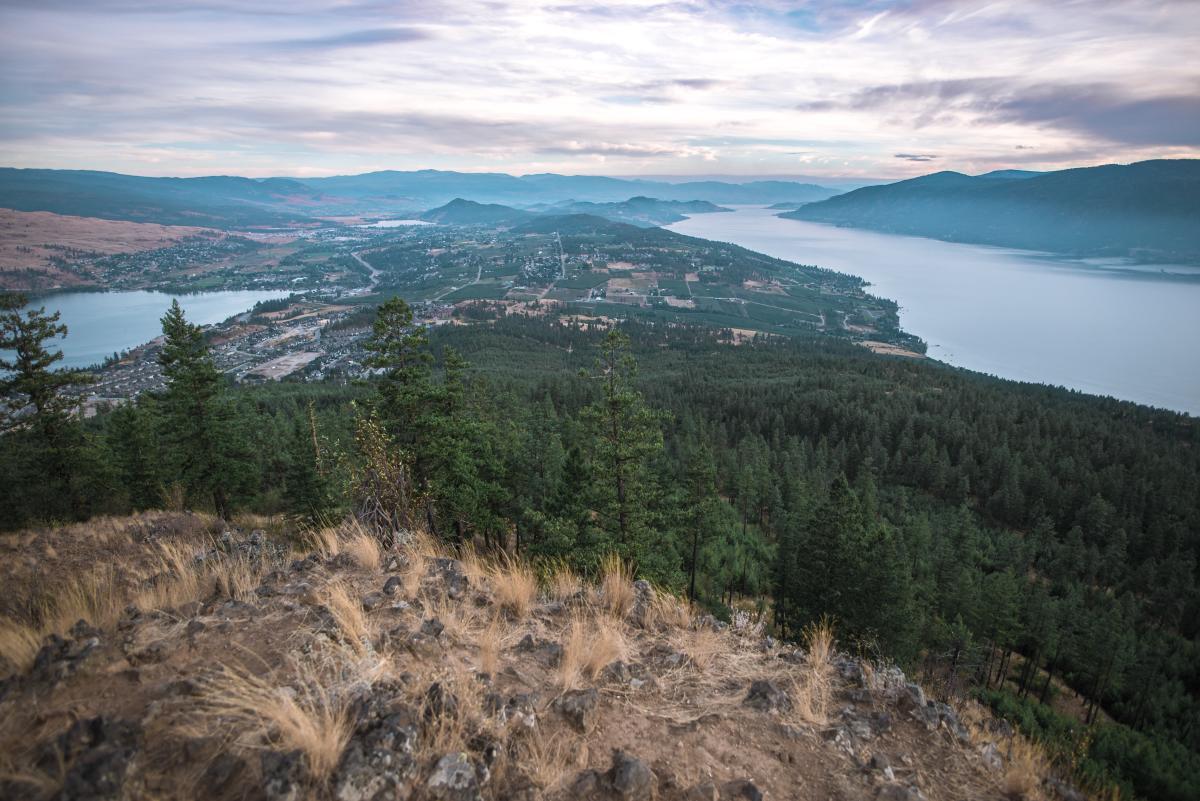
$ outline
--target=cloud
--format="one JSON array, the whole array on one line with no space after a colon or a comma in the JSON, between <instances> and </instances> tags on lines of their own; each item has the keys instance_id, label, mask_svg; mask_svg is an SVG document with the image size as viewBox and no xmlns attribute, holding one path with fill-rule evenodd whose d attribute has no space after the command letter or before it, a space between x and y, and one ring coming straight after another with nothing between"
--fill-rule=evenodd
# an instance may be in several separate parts
<instances>
[{"instance_id":1,"label":"cloud","mask_svg":"<svg viewBox=\"0 0 1200 801\"><path fill-rule=\"evenodd\" d=\"M937 168L983 171L1017 165L1046 169L1089 163L1200 155L1200 72L1193 64L1200 17L1172 0L849 0L833 3L780 0L560 0L558 5L528 0L181 0L153 5L127 0L7 0L0 10L0 164L117 169L153 163L164 172L240 172L260 175L428 167L516 171L573 171L852 175L904 177Z\"/></svg>"},{"instance_id":2,"label":"cloud","mask_svg":"<svg viewBox=\"0 0 1200 801\"><path fill-rule=\"evenodd\" d=\"M1124 144L1200 146L1200 82L1193 93L1174 93L1137 96L1125 88L1109 83L1063 84L1031 84L999 77L986 77L880 85L861 88L844 97L801 102L796 108L807 111L851 110L865 112L908 111L917 127L944 115L957 112L972 115L975 125L1009 123L1043 125L1086 134Z\"/></svg>"},{"instance_id":3,"label":"cloud","mask_svg":"<svg viewBox=\"0 0 1200 801\"><path fill-rule=\"evenodd\" d=\"M430 40L435 37L428 31L420 28L404 27L400 28L390 28L368 29L317 37L277 40L273 40L263 43L264 47L288 50L328 50Z\"/></svg>"}]
</instances>

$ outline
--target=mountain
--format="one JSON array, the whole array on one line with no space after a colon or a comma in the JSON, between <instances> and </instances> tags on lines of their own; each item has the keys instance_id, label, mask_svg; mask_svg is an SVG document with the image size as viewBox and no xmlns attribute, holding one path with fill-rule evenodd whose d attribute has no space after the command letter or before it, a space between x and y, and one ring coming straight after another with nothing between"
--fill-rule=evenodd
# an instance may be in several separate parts
<instances>
[{"instance_id":1,"label":"mountain","mask_svg":"<svg viewBox=\"0 0 1200 801\"><path fill-rule=\"evenodd\" d=\"M447 225L466 225L481 224L494 225L513 224L531 218L533 213L498 204L483 204L461 198L457 198L446 204L425 212L418 218L424 221Z\"/></svg>"},{"instance_id":2,"label":"mountain","mask_svg":"<svg viewBox=\"0 0 1200 801\"><path fill-rule=\"evenodd\" d=\"M146 177L94 171L0 168L0 208L117 220L232 228L310 224L315 218L391 214L411 215L416 209L436 207L457 199L514 206L532 206L567 202L620 203L638 195L665 201L758 204L820 200L836 194L836 190L789 181L761 181L739 184L711 181L672 183L602 177L544 174L519 177L501 173L466 173L432 170L375 172L358 175L298 179L284 178L255 179L232 176L215 176L192 178Z\"/></svg>"},{"instance_id":3,"label":"mountain","mask_svg":"<svg viewBox=\"0 0 1200 801\"><path fill-rule=\"evenodd\" d=\"M313 222L312 209L320 193L301 182L289 179L258 180L232 176L217 176L194 178L154 178L93 171L0 168L0 207L23 211L45 211L82 217L182 225L224 227L276 226Z\"/></svg>"},{"instance_id":4,"label":"mountain","mask_svg":"<svg viewBox=\"0 0 1200 801\"><path fill-rule=\"evenodd\" d=\"M535 209L541 211L560 214L589 214L644 227L667 225L684 219L689 215L733 211L703 200L681 201L674 200L668 201L641 196L637 196L621 202L605 203L582 201L563 202Z\"/></svg>"},{"instance_id":5,"label":"mountain","mask_svg":"<svg viewBox=\"0 0 1200 801\"><path fill-rule=\"evenodd\" d=\"M1126 257L1149 263L1200 263L1200 160L1154 160L1125 165L1107 165L1040 173L1006 169L977 176L945 171L887 185L866 187L778 215L785 218L828 223L938 239L1044 251L1075 256Z\"/></svg>"}]
</instances>

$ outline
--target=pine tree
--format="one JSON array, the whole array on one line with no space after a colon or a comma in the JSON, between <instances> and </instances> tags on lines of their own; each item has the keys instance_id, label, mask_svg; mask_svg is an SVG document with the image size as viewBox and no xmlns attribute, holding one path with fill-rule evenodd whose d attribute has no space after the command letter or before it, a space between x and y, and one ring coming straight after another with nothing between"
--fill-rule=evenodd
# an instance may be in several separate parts
<instances>
[{"instance_id":1,"label":"pine tree","mask_svg":"<svg viewBox=\"0 0 1200 801\"><path fill-rule=\"evenodd\" d=\"M716 470L711 451L705 443L694 448L688 460L684 493L685 540L688 544L684 565L688 576L688 597L693 603L696 599L696 582L701 550L715 534L717 506L723 503L717 495L716 486Z\"/></svg>"},{"instance_id":2,"label":"pine tree","mask_svg":"<svg viewBox=\"0 0 1200 801\"><path fill-rule=\"evenodd\" d=\"M77 401L66 393L69 388L91 383L94 377L82 370L54 368L54 364L63 359L63 352L47 348L47 341L68 334L67 326L60 323L60 313L46 314L44 308L22 312L26 299L21 294L0 294L0 353L11 352L13 356L0 359L0 431L21 429L22 439L29 444L26 496L30 507L42 515L68 514L78 519L87 515L88 493L80 485L94 456L93 447L74 414Z\"/></svg>"},{"instance_id":3,"label":"pine tree","mask_svg":"<svg viewBox=\"0 0 1200 801\"><path fill-rule=\"evenodd\" d=\"M246 474L250 460L235 424L234 411L224 397L224 380L212 360L201 328L187 321L177 300L173 300L171 306L161 320L165 340L159 359L167 385L162 397L163 442L169 449L169 461L173 463L177 478L194 495L208 495L217 514L227 520L231 514L230 495Z\"/></svg>"},{"instance_id":4,"label":"pine tree","mask_svg":"<svg viewBox=\"0 0 1200 801\"><path fill-rule=\"evenodd\" d=\"M613 328L604 339L592 378L601 385L601 397L583 410L582 419L590 435L588 456L591 468L590 496L594 520L593 548L616 551L622 558L635 562L641 571L661 581L673 579L678 567L673 550L663 534L654 530L652 516L658 489L650 464L663 450L661 415L649 408L635 385L637 363L629 352L630 340L626 334Z\"/></svg>"}]
</instances>

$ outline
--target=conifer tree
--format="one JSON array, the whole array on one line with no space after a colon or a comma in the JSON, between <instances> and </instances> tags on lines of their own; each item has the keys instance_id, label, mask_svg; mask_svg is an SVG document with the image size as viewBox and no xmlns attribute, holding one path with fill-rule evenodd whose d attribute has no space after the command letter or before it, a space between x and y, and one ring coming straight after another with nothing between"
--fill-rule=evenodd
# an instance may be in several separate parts
<instances>
[{"instance_id":1,"label":"conifer tree","mask_svg":"<svg viewBox=\"0 0 1200 801\"><path fill-rule=\"evenodd\" d=\"M212 359L200 327L188 322L177 300L173 300L171 306L161 320L165 341L159 357L167 385L162 397L163 440L179 481L194 495L210 496L215 513L227 520L232 512L230 495L243 478L249 466L249 457L239 440L233 410L224 397L224 382Z\"/></svg>"},{"instance_id":2,"label":"conifer tree","mask_svg":"<svg viewBox=\"0 0 1200 801\"><path fill-rule=\"evenodd\" d=\"M623 559L635 561L641 571L660 580L672 579L678 567L670 543L661 531L655 531L652 518L658 488L649 463L663 451L661 416L649 407L636 387L636 361L630 353L630 337L612 328L601 343L601 352L591 377L600 384L601 397L584 409L581 416L589 434L591 475L590 496L594 514L592 550L598 557L606 550L615 550Z\"/></svg>"},{"instance_id":3,"label":"conifer tree","mask_svg":"<svg viewBox=\"0 0 1200 801\"><path fill-rule=\"evenodd\" d=\"M74 414L77 402L65 392L71 387L92 383L93 377L85 371L53 367L64 358L62 352L47 347L48 340L67 335L68 328L60 322L60 313L47 314L43 308L21 312L26 300L22 294L0 294L0 353L11 352L0 360L0 431L20 428L28 445L28 468L25 477L30 508L44 515L66 514L78 518L86 515L87 492L79 486L92 458L92 447Z\"/></svg>"}]
</instances>

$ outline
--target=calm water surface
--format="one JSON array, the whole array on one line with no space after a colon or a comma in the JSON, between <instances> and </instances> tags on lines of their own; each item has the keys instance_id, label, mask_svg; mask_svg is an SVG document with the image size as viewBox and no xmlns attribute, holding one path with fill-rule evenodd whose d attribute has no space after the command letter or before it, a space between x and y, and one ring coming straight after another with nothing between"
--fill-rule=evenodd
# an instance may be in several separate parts
<instances>
[{"instance_id":1,"label":"calm water surface","mask_svg":"<svg viewBox=\"0 0 1200 801\"><path fill-rule=\"evenodd\" d=\"M259 301L288 296L287 292L246 290L177 295L149 291L61 293L32 299L30 307L46 307L47 312L61 311L61 322L68 326L68 336L55 342L65 355L59 365L69 367L85 367L99 363L112 354L148 342L161 334L160 319L169 306L173 297L177 296L190 322L203 325L213 324L250 309Z\"/></svg>"},{"instance_id":2,"label":"calm water surface","mask_svg":"<svg viewBox=\"0 0 1200 801\"><path fill-rule=\"evenodd\" d=\"M667 227L684 234L737 244L772 256L861 276L872 284L871 293L898 301L902 327L929 342L929 355L952 364L1012 379L1057 385L1200 415L1200 280L1163 279L1150 272L1128 274L1103 265L1058 260L1038 253L950 243L783 219L763 208L742 208L732 213L699 215Z\"/></svg>"}]
</instances>

